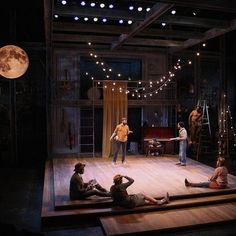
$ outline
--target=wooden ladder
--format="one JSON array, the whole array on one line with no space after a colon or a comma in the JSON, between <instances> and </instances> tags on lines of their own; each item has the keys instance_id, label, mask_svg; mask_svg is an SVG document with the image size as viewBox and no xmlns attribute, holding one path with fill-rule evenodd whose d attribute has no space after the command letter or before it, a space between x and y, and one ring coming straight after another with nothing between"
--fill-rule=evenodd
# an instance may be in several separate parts
<instances>
[{"instance_id":1,"label":"wooden ladder","mask_svg":"<svg viewBox=\"0 0 236 236\"><path fill-rule=\"evenodd\" d=\"M198 142L196 145L196 158L198 161L200 153L201 154L206 154L210 152L210 146L209 144L211 136L211 128L209 116L208 106L206 100L198 100L197 106L201 107L202 108L201 127L199 134Z\"/></svg>"}]
</instances>

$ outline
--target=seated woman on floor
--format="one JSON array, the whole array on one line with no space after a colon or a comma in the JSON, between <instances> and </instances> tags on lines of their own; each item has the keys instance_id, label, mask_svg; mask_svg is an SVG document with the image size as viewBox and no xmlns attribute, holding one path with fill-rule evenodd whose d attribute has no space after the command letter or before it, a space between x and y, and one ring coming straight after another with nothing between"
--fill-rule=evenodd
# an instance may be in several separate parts
<instances>
[{"instance_id":1,"label":"seated woman on floor","mask_svg":"<svg viewBox=\"0 0 236 236\"><path fill-rule=\"evenodd\" d=\"M75 172L72 176L70 180L70 199L72 200L81 199L79 200L85 199L88 197L96 195L96 196L105 197L109 197L111 196L110 192L109 192L99 184L97 182L94 178L87 183L86 184L83 180L82 175L84 173L84 169L85 165L86 164L78 163L75 165L74 172Z\"/></svg>"},{"instance_id":2,"label":"seated woman on floor","mask_svg":"<svg viewBox=\"0 0 236 236\"><path fill-rule=\"evenodd\" d=\"M119 174L118 174L113 177L114 185L111 186L110 190L113 201L116 205L121 206L127 208L133 208L138 206L142 206L148 204L152 204L161 205L167 203L169 203L169 195L167 191L166 197L162 198L161 200L157 200L154 198L141 193L135 194L128 194L126 189L132 184L135 183L133 179L127 176L123 176ZM124 178L128 181L125 183L123 183L123 178Z\"/></svg>"},{"instance_id":3,"label":"seated woman on floor","mask_svg":"<svg viewBox=\"0 0 236 236\"><path fill-rule=\"evenodd\" d=\"M216 167L213 174L207 182L194 183L190 182L186 179L185 180L185 186L188 187L202 187L214 189L222 189L227 187L228 181L227 177L228 175L228 171L226 167L225 166L225 159L222 157L218 157Z\"/></svg>"}]
</instances>

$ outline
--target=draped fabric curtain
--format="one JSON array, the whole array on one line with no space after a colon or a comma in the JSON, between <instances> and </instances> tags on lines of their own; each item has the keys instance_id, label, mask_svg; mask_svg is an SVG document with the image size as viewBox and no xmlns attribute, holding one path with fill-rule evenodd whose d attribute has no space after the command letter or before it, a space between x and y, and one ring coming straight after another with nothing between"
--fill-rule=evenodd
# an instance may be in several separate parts
<instances>
[{"instance_id":1,"label":"draped fabric curtain","mask_svg":"<svg viewBox=\"0 0 236 236\"><path fill-rule=\"evenodd\" d=\"M104 157L108 157L112 155L114 143L110 141L110 137L115 129L116 125L120 123L122 117L127 117L128 103L128 99L126 91L127 91L127 82L119 82L105 81L103 87L103 133L102 156Z\"/></svg>"}]
</instances>

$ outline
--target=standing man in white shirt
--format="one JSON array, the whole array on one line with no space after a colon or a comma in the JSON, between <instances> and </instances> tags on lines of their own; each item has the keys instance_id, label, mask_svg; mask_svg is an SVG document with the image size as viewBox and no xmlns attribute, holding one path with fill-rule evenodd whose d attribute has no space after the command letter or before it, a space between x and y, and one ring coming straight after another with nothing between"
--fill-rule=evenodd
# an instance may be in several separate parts
<instances>
[{"instance_id":1,"label":"standing man in white shirt","mask_svg":"<svg viewBox=\"0 0 236 236\"><path fill-rule=\"evenodd\" d=\"M178 122L177 126L179 130L179 136L174 138L169 139L172 140L170 141L175 140L179 141L179 162L175 164L177 165L186 166L186 162L187 156L186 158L187 142L187 132L185 128L185 126L183 122Z\"/></svg>"}]
</instances>

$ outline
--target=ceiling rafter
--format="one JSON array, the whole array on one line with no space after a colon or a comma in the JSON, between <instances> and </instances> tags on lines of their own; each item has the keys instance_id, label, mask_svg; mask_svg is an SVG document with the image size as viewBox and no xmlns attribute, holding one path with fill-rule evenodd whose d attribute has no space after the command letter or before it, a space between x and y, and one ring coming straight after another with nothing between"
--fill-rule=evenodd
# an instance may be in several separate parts
<instances>
[{"instance_id":1,"label":"ceiling rafter","mask_svg":"<svg viewBox=\"0 0 236 236\"><path fill-rule=\"evenodd\" d=\"M129 26L122 26L102 25L98 25L97 24L96 29L93 24L86 24L86 28L84 24L74 23L66 23L54 22L53 27L54 34L56 32L74 32L79 33L77 32L84 33L105 34L118 35L124 33L126 34L131 31ZM178 38L182 39L193 38L201 38L203 37L203 33L196 31L183 31L179 30L163 29L147 28L138 34L140 36L159 37Z\"/></svg>"},{"instance_id":2,"label":"ceiling rafter","mask_svg":"<svg viewBox=\"0 0 236 236\"><path fill-rule=\"evenodd\" d=\"M211 28L216 26L220 28L224 28L229 26L229 22L224 20L209 19L203 18L190 17L176 16L166 16L161 19L161 20L162 23L163 21L168 24L179 25L190 26L206 28ZM160 22L160 21L156 21L156 22Z\"/></svg>"},{"instance_id":3,"label":"ceiling rafter","mask_svg":"<svg viewBox=\"0 0 236 236\"><path fill-rule=\"evenodd\" d=\"M67 42L82 43L86 43L90 42L93 44L109 44L116 39L114 38L116 37L108 36L98 36L90 35L70 34L54 34L53 37L53 41L56 42ZM132 38L128 41L124 43L127 45L134 45L151 46L158 47L156 46L163 47L171 47L182 46L182 42L181 41L171 40L151 39L139 38Z\"/></svg>"},{"instance_id":4,"label":"ceiling rafter","mask_svg":"<svg viewBox=\"0 0 236 236\"><path fill-rule=\"evenodd\" d=\"M141 45L137 47L136 45L124 45L117 53L113 52L113 55L126 55L131 52L133 55L135 54L139 55L145 53L153 54L155 55L157 53L165 53L166 51L164 47L151 47L141 46ZM73 49L77 48L79 49L81 53L85 53L87 55L90 50L88 49L90 49L87 44L81 44L70 42L72 43L60 42L54 42L54 46L55 46L58 48L62 48ZM104 53L110 54L110 46L108 45L97 44L95 50L96 48L96 52L101 55L104 55Z\"/></svg>"},{"instance_id":5,"label":"ceiling rafter","mask_svg":"<svg viewBox=\"0 0 236 236\"><path fill-rule=\"evenodd\" d=\"M193 46L206 41L213 38L217 37L231 31L236 30L236 19L235 19L230 22L230 26L227 28L221 29L223 28L213 28L205 32L203 37L200 39L189 39L185 41L184 42L182 46L179 46L175 48L169 49L170 54L171 53L174 53Z\"/></svg>"},{"instance_id":6,"label":"ceiling rafter","mask_svg":"<svg viewBox=\"0 0 236 236\"><path fill-rule=\"evenodd\" d=\"M75 17L73 16L84 17L98 17L102 18L106 17L112 19L120 19L121 15L124 20L143 20L145 17L145 13L135 13L133 12L131 13L124 10L115 10L105 9L83 8L76 6L69 6L65 7L61 6L55 6L54 13L54 14L58 14L60 16L68 16Z\"/></svg>"},{"instance_id":7,"label":"ceiling rafter","mask_svg":"<svg viewBox=\"0 0 236 236\"><path fill-rule=\"evenodd\" d=\"M167 3L171 4L175 4L177 6L189 7L194 9L195 8L200 9L204 9L217 11L230 12L236 12L236 1L232 0L219 0L215 1L209 0L200 0L196 1L182 0L159 0L159 2Z\"/></svg>"},{"instance_id":8,"label":"ceiling rafter","mask_svg":"<svg viewBox=\"0 0 236 236\"><path fill-rule=\"evenodd\" d=\"M143 30L154 21L168 10L174 5L170 4L164 4L156 3L152 8L149 14L148 13L144 21L141 22L138 26L133 29L127 34L123 34L119 36L118 42L113 42L111 46L111 50L117 49L120 46L126 41L132 37L136 34Z\"/></svg>"},{"instance_id":9,"label":"ceiling rafter","mask_svg":"<svg viewBox=\"0 0 236 236\"><path fill-rule=\"evenodd\" d=\"M127 20L131 20L134 22L140 22L145 20L148 15L149 14L141 13L132 13L132 14L126 11L119 10L97 9L85 9L75 6L69 6L65 8L60 6L56 6L54 12L54 14L58 14L60 16L68 16L72 17L76 16L81 17L87 17L91 18L96 17L103 18L107 18L115 20L120 19ZM163 22L165 22L169 24L175 24L180 25L180 24L188 26L194 26L207 28L211 28L215 26L222 27L226 27L228 26L228 22L226 21L214 19L198 18L194 17L178 16L168 15L170 16L161 16L161 19L156 19L151 23L155 23L159 24ZM160 6L160 3L157 3L156 6ZM153 5L152 11L154 11L154 7ZM174 5L168 5L172 7L172 6ZM148 13L151 14L151 12Z\"/></svg>"}]
</instances>

